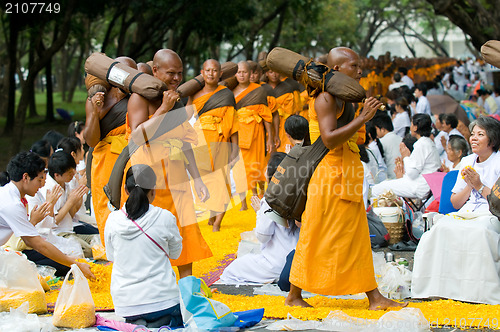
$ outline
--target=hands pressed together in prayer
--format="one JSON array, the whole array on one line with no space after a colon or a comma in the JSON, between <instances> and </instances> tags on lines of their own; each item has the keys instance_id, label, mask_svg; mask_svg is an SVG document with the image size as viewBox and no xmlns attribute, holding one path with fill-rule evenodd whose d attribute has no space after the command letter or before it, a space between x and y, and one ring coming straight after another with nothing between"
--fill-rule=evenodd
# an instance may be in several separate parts
<instances>
[{"instance_id":1,"label":"hands pressed together in prayer","mask_svg":"<svg viewBox=\"0 0 500 332\"><path fill-rule=\"evenodd\" d=\"M480 179L480 176L473 167L465 167L462 171L461 173L462 177L467 184L469 186L473 189L479 190L483 185L483 184Z\"/></svg>"},{"instance_id":2,"label":"hands pressed together in prayer","mask_svg":"<svg viewBox=\"0 0 500 332\"><path fill-rule=\"evenodd\" d=\"M384 104L374 97L367 97L364 103L363 109L360 115L364 118L365 122L369 121L370 120L374 117L379 107L383 105Z\"/></svg>"}]
</instances>

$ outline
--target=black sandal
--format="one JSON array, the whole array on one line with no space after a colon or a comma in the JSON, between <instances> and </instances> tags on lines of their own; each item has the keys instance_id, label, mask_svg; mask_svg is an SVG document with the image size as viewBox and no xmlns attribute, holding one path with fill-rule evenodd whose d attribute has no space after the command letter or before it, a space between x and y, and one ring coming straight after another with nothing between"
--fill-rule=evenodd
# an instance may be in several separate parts
<instances>
[{"instance_id":1,"label":"black sandal","mask_svg":"<svg viewBox=\"0 0 500 332\"><path fill-rule=\"evenodd\" d=\"M417 244L413 241L408 241L406 242L402 241L395 244L389 246L389 249L395 251L415 251L417 247Z\"/></svg>"}]
</instances>

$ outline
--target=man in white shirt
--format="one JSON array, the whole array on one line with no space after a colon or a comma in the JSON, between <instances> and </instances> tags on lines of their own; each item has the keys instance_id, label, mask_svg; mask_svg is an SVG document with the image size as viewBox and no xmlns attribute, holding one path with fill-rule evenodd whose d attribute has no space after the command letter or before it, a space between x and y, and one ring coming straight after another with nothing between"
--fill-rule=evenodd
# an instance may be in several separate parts
<instances>
[{"instance_id":1,"label":"man in white shirt","mask_svg":"<svg viewBox=\"0 0 500 332\"><path fill-rule=\"evenodd\" d=\"M394 133L393 128L392 120L389 116L384 114L380 114L373 118L372 122L376 129L377 136L382 144L384 152L384 160L387 167L387 179L395 179L396 175L394 171L395 167L395 161L397 157L400 157L400 151L399 146L403 139L398 135Z\"/></svg>"},{"instance_id":2,"label":"man in white shirt","mask_svg":"<svg viewBox=\"0 0 500 332\"><path fill-rule=\"evenodd\" d=\"M410 88L410 89L414 87L414 83L412 79L408 76L407 75L408 71L407 68L403 67L399 67L398 70L401 76L401 81Z\"/></svg>"},{"instance_id":3,"label":"man in white shirt","mask_svg":"<svg viewBox=\"0 0 500 332\"><path fill-rule=\"evenodd\" d=\"M68 267L76 263L87 278L95 278L87 264L77 262L72 258L68 257L51 244L43 239L38 233L35 225L50 214L50 203L45 203L31 211L31 217L28 219L26 195L34 196L40 188L44 185L45 179L45 163L37 154L30 152L22 152L12 158L8 165L7 170L11 181L0 189L0 245L4 245L13 234L22 238L26 245L35 250L23 250L28 258L36 263L38 261L50 261L57 265ZM65 275L62 272L57 275Z\"/></svg>"},{"instance_id":4,"label":"man in white shirt","mask_svg":"<svg viewBox=\"0 0 500 332\"><path fill-rule=\"evenodd\" d=\"M425 114L429 115L432 119L432 114L430 105L428 99L426 98L427 88L425 84L421 83L420 83L415 86L415 90L414 94L418 101L417 102L416 107L415 114Z\"/></svg>"},{"instance_id":5,"label":"man in white shirt","mask_svg":"<svg viewBox=\"0 0 500 332\"><path fill-rule=\"evenodd\" d=\"M389 85L389 86L388 90L390 91L401 87L402 86L406 85L407 84L401 81L402 78L400 73L398 72L396 72L393 76L393 83Z\"/></svg>"}]
</instances>

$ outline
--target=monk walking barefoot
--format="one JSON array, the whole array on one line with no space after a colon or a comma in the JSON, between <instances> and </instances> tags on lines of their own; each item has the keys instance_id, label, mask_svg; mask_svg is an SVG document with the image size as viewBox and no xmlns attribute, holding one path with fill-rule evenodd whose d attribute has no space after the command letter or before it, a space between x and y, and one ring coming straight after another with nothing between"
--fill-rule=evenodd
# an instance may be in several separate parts
<instances>
[{"instance_id":1,"label":"monk walking barefoot","mask_svg":"<svg viewBox=\"0 0 500 332\"><path fill-rule=\"evenodd\" d=\"M309 183L306 207L303 215L300 235L290 273L291 290L285 302L288 305L308 305L301 297L301 289L324 295L340 295L366 293L370 302L369 309L382 310L392 307L405 307L407 303L397 303L382 296L378 290L375 278L369 232L362 192L364 173L357 146L364 137L364 124L371 119L382 104L373 97L367 98L360 114L356 114L354 107L351 103L341 100L327 92L318 92L309 103L310 131L311 143L320 138L330 151L318 165ZM343 47L331 49L328 58L328 66L357 80L361 78L360 58L353 50Z\"/></svg>"}]
</instances>

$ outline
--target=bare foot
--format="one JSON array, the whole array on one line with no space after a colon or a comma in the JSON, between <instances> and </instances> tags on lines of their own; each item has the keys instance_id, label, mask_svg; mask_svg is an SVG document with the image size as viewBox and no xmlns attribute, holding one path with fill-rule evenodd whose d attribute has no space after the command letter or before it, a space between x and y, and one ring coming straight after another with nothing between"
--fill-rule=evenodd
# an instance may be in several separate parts
<instances>
[{"instance_id":1,"label":"bare foot","mask_svg":"<svg viewBox=\"0 0 500 332\"><path fill-rule=\"evenodd\" d=\"M213 217L210 217L208 220L208 225L212 226L213 224L214 226L215 219L217 218Z\"/></svg>"},{"instance_id":2,"label":"bare foot","mask_svg":"<svg viewBox=\"0 0 500 332\"><path fill-rule=\"evenodd\" d=\"M285 305L288 306L293 306L308 307L312 307L311 305L307 303L304 299L300 297L301 298L294 297L296 298L290 298L290 296L288 296L285 300Z\"/></svg>"},{"instance_id":3,"label":"bare foot","mask_svg":"<svg viewBox=\"0 0 500 332\"><path fill-rule=\"evenodd\" d=\"M389 308L402 308L407 306L409 302L404 302L402 303L398 302L385 298L381 301L380 302L370 303L369 310L385 310Z\"/></svg>"},{"instance_id":4,"label":"bare foot","mask_svg":"<svg viewBox=\"0 0 500 332\"><path fill-rule=\"evenodd\" d=\"M246 200L245 198L245 200L241 202L241 206L240 211L243 211L248 210L248 206Z\"/></svg>"},{"instance_id":5,"label":"bare foot","mask_svg":"<svg viewBox=\"0 0 500 332\"><path fill-rule=\"evenodd\" d=\"M376 292L379 294L373 294L376 296L372 297L368 296L369 298L369 310L385 310L389 308L400 308L408 306L408 302L402 302L402 303L391 300L383 296L380 293Z\"/></svg>"},{"instance_id":6,"label":"bare foot","mask_svg":"<svg viewBox=\"0 0 500 332\"><path fill-rule=\"evenodd\" d=\"M218 232L220 231L221 223L222 220L215 220L214 224L213 222L213 227L212 231L214 232Z\"/></svg>"}]
</instances>

